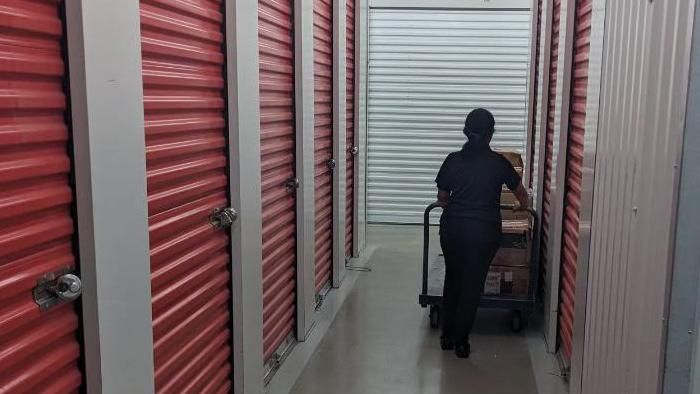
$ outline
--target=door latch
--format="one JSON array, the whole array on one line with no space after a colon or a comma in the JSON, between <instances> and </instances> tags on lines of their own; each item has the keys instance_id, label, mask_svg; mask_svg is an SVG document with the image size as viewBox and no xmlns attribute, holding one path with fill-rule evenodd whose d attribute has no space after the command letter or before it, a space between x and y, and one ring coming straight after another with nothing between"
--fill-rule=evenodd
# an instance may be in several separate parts
<instances>
[{"instance_id":1,"label":"door latch","mask_svg":"<svg viewBox=\"0 0 700 394\"><path fill-rule=\"evenodd\" d=\"M78 298L82 292L82 283L79 277L73 273L69 267L61 271L48 273L43 276L37 281L37 285L33 290L34 300L42 311L46 310L56 305L72 301Z\"/></svg>"},{"instance_id":2,"label":"door latch","mask_svg":"<svg viewBox=\"0 0 700 394\"><path fill-rule=\"evenodd\" d=\"M288 192L293 192L300 187L300 183L299 179L295 177L288 180L285 184L285 186Z\"/></svg>"},{"instance_id":3,"label":"door latch","mask_svg":"<svg viewBox=\"0 0 700 394\"><path fill-rule=\"evenodd\" d=\"M359 152L359 148L356 146L354 146L350 148L349 147L348 152L353 156L357 156Z\"/></svg>"},{"instance_id":4,"label":"door latch","mask_svg":"<svg viewBox=\"0 0 700 394\"><path fill-rule=\"evenodd\" d=\"M230 207L225 208L217 208L210 214L209 220L211 224L215 230L220 230L230 228L237 218L239 213L234 209Z\"/></svg>"},{"instance_id":5,"label":"door latch","mask_svg":"<svg viewBox=\"0 0 700 394\"><path fill-rule=\"evenodd\" d=\"M335 159L331 158L332 159L327 160L326 164L330 170L334 170L336 166L336 162Z\"/></svg>"}]
</instances>

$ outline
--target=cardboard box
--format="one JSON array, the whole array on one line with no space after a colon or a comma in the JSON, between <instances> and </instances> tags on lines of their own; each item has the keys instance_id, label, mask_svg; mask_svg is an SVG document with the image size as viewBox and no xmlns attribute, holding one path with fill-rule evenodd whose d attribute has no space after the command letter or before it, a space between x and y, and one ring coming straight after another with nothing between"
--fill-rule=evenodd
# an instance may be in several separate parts
<instances>
[{"instance_id":1,"label":"cardboard box","mask_svg":"<svg viewBox=\"0 0 700 394\"><path fill-rule=\"evenodd\" d=\"M525 211L518 211L516 212L511 209L501 209L501 216L504 221L519 220L530 221L530 214ZM506 205L513 206L518 205L517 199L512 192L508 190L504 190L501 194L501 204Z\"/></svg>"},{"instance_id":2,"label":"cardboard box","mask_svg":"<svg viewBox=\"0 0 700 394\"><path fill-rule=\"evenodd\" d=\"M500 248L506 248L525 249L530 247L531 241L529 234L519 233L503 233L501 239Z\"/></svg>"},{"instance_id":3,"label":"cardboard box","mask_svg":"<svg viewBox=\"0 0 700 394\"><path fill-rule=\"evenodd\" d=\"M527 297L529 284L529 268L517 267L504 267L491 265L489 271L484 289L484 294L489 295L493 295L519 297Z\"/></svg>"},{"instance_id":4,"label":"cardboard box","mask_svg":"<svg viewBox=\"0 0 700 394\"><path fill-rule=\"evenodd\" d=\"M511 267L521 267L525 268L530 266L530 247L524 248L500 248L492 262L492 265L496 266Z\"/></svg>"},{"instance_id":5,"label":"cardboard box","mask_svg":"<svg viewBox=\"0 0 700 394\"><path fill-rule=\"evenodd\" d=\"M487 295L499 295L501 290L501 273L497 272L488 272L483 293Z\"/></svg>"},{"instance_id":6,"label":"cardboard box","mask_svg":"<svg viewBox=\"0 0 700 394\"><path fill-rule=\"evenodd\" d=\"M522 173L523 164L523 161L521 156L518 152L499 151L498 153L500 154L507 159L516 170L519 168Z\"/></svg>"}]
</instances>

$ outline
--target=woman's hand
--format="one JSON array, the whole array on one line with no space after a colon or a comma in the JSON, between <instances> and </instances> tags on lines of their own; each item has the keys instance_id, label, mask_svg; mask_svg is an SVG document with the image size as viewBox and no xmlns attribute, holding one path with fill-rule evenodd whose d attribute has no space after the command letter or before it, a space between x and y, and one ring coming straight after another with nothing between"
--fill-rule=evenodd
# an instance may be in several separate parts
<instances>
[{"instance_id":1,"label":"woman's hand","mask_svg":"<svg viewBox=\"0 0 700 394\"><path fill-rule=\"evenodd\" d=\"M444 208L448 206L450 196L450 192L444 190L438 189L437 199L436 204L441 207Z\"/></svg>"},{"instance_id":2,"label":"woman's hand","mask_svg":"<svg viewBox=\"0 0 700 394\"><path fill-rule=\"evenodd\" d=\"M515 211L523 211L529 209L529 198L528 193L524 186L520 183L514 192L514 193L519 203L515 205L513 209Z\"/></svg>"}]
</instances>

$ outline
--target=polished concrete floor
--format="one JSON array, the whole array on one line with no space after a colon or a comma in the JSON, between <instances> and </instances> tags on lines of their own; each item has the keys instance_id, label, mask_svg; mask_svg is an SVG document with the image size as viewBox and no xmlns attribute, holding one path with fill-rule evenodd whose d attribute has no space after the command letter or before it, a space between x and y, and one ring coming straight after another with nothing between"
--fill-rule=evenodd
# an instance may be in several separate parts
<instances>
[{"instance_id":1,"label":"polished concrete floor","mask_svg":"<svg viewBox=\"0 0 700 394\"><path fill-rule=\"evenodd\" d=\"M509 330L510 313L499 311L480 311L472 338L472 358L465 360L458 359L450 352L442 352L439 347L439 333L429 328L427 311L416 305L421 273L420 266L422 239L420 227L369 227L368 242L378 246L370 262L371 271L361 275L321 343L294 387L292 394L444 394L459 393L492 394L521 394L538 393L528 343L533 338L527 334L514 334ZM431 248L434 254L439 250L435 241Z\"/></svg>"}]
</instances>

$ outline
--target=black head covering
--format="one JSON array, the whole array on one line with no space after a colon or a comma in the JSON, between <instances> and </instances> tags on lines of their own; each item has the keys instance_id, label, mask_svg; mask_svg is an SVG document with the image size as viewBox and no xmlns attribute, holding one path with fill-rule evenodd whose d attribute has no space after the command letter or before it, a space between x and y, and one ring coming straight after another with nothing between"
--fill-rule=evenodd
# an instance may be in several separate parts
<instances>
[{"instance_id":1,"label":"black head covering","mask_svg":"<svg viewBox=\"0 0 700 394\"><path fill-rule=\"evenodd\" d=\"M468 140L463 149L466 153L470 153L483 150L488 148L490 140L494 132L495 124L495 120L492 114L487 109L479 108L470 112L466 118L463 133L467 136Z\"/></svg>"}]
</instances>

